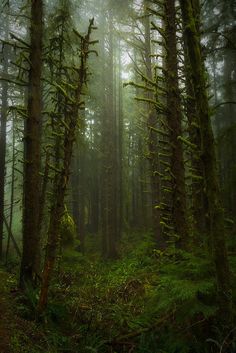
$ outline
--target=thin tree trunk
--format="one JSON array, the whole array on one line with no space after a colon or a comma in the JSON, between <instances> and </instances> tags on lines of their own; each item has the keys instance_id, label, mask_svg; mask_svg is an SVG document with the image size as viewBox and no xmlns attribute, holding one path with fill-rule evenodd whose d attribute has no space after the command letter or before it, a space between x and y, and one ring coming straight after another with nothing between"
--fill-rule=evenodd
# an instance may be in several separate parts
<instances>
[{"instance_id":1,"label":"thin tree trunk","mask_svg":"<svg viewBox=\"0 0 236 353\"><path fill-rule=\"evenodd\" d=\"M3 227L4 207L5 175L5 170L6 148L6 131L7 121L8 99L8 81L2 81L1 109L0 128L0 260L2 260L3 254ZM3 71L7 76L8 70L8 54L9 50L8 46L5 46L3 52ZM8 37L8 28L6 30L6 37ZM8 23L7 26L8 27Z\"/></svg>"},{"instance_id":2,"label":"thin tree trunk","mask_svg":"<svg viewBox=\"0 0 236 353\"><path fill-rule=\"evenodd\" d=\"M181 123L182 119L180 93L178 83L178 62L177 58L176 17L175 0L166 0L165 9L166 24L165 30L167 50L166 57L166 79L167 101L167 118L170 136L170 141L172 148L170 165L172 178L172 196L173 200L172 209L174 227L174 231L179 238L176 242L178 246L185 247L188 241L188 232L186 202L185 177L185 173L183 153L182 143L180 139L182 135L182 128Z\"/></svg>"},{"instance_id":3,"label":"thin tree trunk","mask_svg":"<svg viewBox=\"0 0 236 353\"><path fill-rule=\"evenodd\" d=\"M163 238L160 221L161 221L161 213L159 205L160 205L160 178L158 172L159 168L158 147L158 138L157 134L155 130L157 125L157 114L152 104L149 104L148 107L147 127L148 129L148 149L149 153L148 157L150 166L151 180L151 189L152 211L152 218L154 235L157 242L157 246L161 248L165 247L165 242ZM148 79L153 80L152 70L151 53L150 23L147 7L149 3L145 0L144 3L145 18L144 22L145 32L145 60L146 72ZM154 93L148 91L146 98L155 100Z\"/></svg>"},{"instance_id":4,"label":"thin tree trunk","mask_svg":"<svg viewBox=\"0 0 236 353\"><path fill-rule=\"evenodd\" d=\"M6 262L7 264L10 246L10 242L11 238L10 233L12 233L13 213L14 209L14 205L15 185L15 169L16 159L15 140L15 120L13 116L12 125L12 167L11 184L11 188L10 207L9 226L10 232L8 232L7 244L6 251Z\"/></svg>"},{"instance_id":5,"label":"thin tree trunk","mask_svg":"<svg viewBox=\"0 0 236 353\"><path fill-rule=\"evenodd\" d=\"M109 67L108 76L107 89L107 95L105 92L106 102L106 106L104 110L103 132L102 136L103 142L104 167L103 194L103 226L103 249L105 257L113 259L117 257L117 242L118 238L117 229L117 218L118 214L117 209L117 152L116 148L117 144L116 128L117 128L116 120L115 101L114 96L115 92L114 85L114 60L113 39L112 16L110 12L109 17L109 36L108 40L109 44L109 59L108 63Z\"/></svg>"},{"instance_id":6,"label":"thin tree trunk","mask_svg":"<svg viewBox=\"0 0 236 353\"><path fill-rule=\"evenodd\" d=\"M124 202L123 197L123 131L124 127L123 118L123 93L121 73L122 68L121 57L121 45L119 40L119 50L118 54L119 56L119 60L118 67L119 65L118 75L119 73L118 80L118 101L119 99L118 108L118 167L117 165L118 173L118 207L118 228L119 226L118 233L118 237L120 238L122 237L123 225L123 212L124 214L123 207Z\"/></svg>"},{"instance_id":7,"label":"thin tree trunk","mask_svg":"<svg viewBox=\"0 0 236 353\"><path fill-rule=\"evenodd\" d=\"M2 97L1 118L0 143L0 260L2 259L3 253L3 225L4 205L4 200L5 178L5 168L6 146L6 132L7 112L7 108L8 86L7 82L3 82L2 87Z\"/></svg>"},{"instance_id":8,"label":"thin tree trunk","mask_svg":"<svg viewBox=\"0 0 236 353\"><path fill-rule=\"evenodd\" d=\"M109 79L108 106L109 111L107 111L108 134L107 136L108 142L107 149L108 147L107 156L108 157L107 164L106 172L107 178L107 228L108 246L107 257L112 259L117 257L117 214L117 153L116 149L117 145L116 136L116 113L114 107L114 97L115 93L114 82L114 59L112 25L112 16L110 13L109 24L109 28L110 32L109 37L109 59L110 75Z\"/></svg>"},{"instance_id":9,"label":"thin tree trunk","mask_svg":"<svg viewBox=\"0 0 236 353\"><path fill-rule=\"evenodd\" d=\"M41 190L40 195L40 207L38 225L39 235L41 234L43 222L45 206L46 202L46 197L47 187L49 179L49 168L50 154L48 149L46 152L45 161L45 163L43 177Z\"/></svg>"},{"instance_id":10,"label":"thin tree trunk","mask_svg":"<svg viewBox=\"0 0 236 353\"><path fill-rule=\"evenodd\" d=\"M12 230L10 228L6 218L5 219L5 215L4 214L3 218L5 226L10 238L11 238L12 242L17 254L21 259L22 255L18 245L17 244L14 236L13 235Z\"/></svg>"},{"instance_id":11,"label":"thin tree trunk","mask_svg":"<svg viewBox=\"0 0 236 353\"><path fill-rule=\"evenodd\" d=\"M84 154L85 152L80 145L80 152L78 147L76 145L76 149L74 158L74 162L71 180L72 186L72 198L73 218L76 226L77 232L77 236L80 243L79 249L84 253L85 247L84 240L85 242L85 202L84 187L85 189L84 180L84 158L85 158Z\"/></svg>"}]
</instances>

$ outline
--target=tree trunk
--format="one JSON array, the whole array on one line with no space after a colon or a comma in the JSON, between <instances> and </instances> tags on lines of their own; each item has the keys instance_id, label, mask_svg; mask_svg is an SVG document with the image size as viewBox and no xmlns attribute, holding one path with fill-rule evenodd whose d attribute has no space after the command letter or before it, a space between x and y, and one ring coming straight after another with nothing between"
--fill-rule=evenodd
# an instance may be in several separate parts
<instances>
[{"instance_id":1,"label":"tree trunk","mask_svg":"<svg viewBox=\"0 0 236 353\"><path fill-rule=\"evenodd\" d=\"M44 172L43 174L42 185L40 195L40 207L38 223L39 237L41 234L43 224L44 214L44 213L46 201L46 197L47 189L49 178L49 169L50 155L49 150L46 151L45 160Z\"/></svg>"},{"instance_id":2,"label":"tree trunk","mask_svg":"<svg viewBox=\"0 0 236 353\"><path fill-rule=\"evenodd\" d=\"M203 240L203 236L207 231L206 227L209 222L205 223L205 216L207 212L207 208L206 197L204 190L204 177L203 166L200 154L201 154L201 139L200 132L197 115L197 109L195 96L194 92L194 88L192 82L190 65L188 57L187 48L185 44L186 40L184 40L185 71L186 89L186 96L187 94L185 105L188 122L188 127L189 139L191 143L195 146L195 150L191 150L191 176L192 174L191 183L191 211L193 219L193 223L194 241L195 243Z\"/></svg>"},{"instance_id":3,"label":"tree trunk","mask_svg":"<svg viewBox=\"0 0 236 353\"><path fill-rule=\"evenodd\" d=\"M167 120L169 128L171 150L172 148L171 154L170 167L172 179L172 211L174 231L179 238L176 242L177 245L181 247L185 247L188 241L188 232L186 204L185 175L183 152L182 143L180 139L182 135L182 128L181 123L182 119L180 93L178 83L178 61L177 57L176 18L175 0L166 0L165 9L165 19L166 17L165 31L167 51L166 56L166 65L165 69L166 75L167 105Z\"/></svg>"},{"instance_id":4,"label":"tree trunk","mask_svg":"<svg viewBox=\"0 0 236 353\"><path fill-rule=\"evenodd\" d=\"M106 105L104 110L103 131L102 136L103 142L103 154L104 158L103 173L103 208L102 212L103 218L102 222L103 226L103 253L105 257L113 259L117 257L117 242L118 238L117 229L118 214L117 207L117 140L116 129L117 127L116 120L115 101L114 96L116 93L114 85L114 60L113 39L112 16L110 12L109 17L109 36L108 40L109 46L109 51L107 80L105 80L105 85L107 89L107 93L105 93L105 99Z\"/></svg>"},{"instance_id":5,"label":"tree trunk","mask_svg":"<svg viewBox=\"0 0 236 353\"><path fill-rule=\"evenodd\" d=\"M78 147L76 145L76 149L74 157L73 169L71 178L72 188L72 202L73 218L76 226L77 232L77 236L80 243L79 249L84 253L85 247L84 240L85 242L85 196L84 194L85 190L84 175L84 170L85 164L84 166L85 152L83 148L82 150L82 146ZM84 143L82 142L81 146Z\"/></svg>"},{"instance_id":6,"label":"tree trunk","mask_svg":"<svg viewBox=\"0 0 236 353\"><path fill-rule=\"evenodd\" d=\"M81 44L80 67L78 70L78 82L72 82L75 87L73 94L75 101L71 107L66 100L64 105L69 108L65 112L64 121L65 129L63 135L64 137L62 142L63 146L63 156L61 169L57 171L53 182L53 198L50 213L50 217L48 233L48 241L46 249L45 259L42 277L42 281L37 311L39 315L45 310L47 303L49 286L53 273L59 241L60 225L64 210L64 201L68 184L70 173L70 168L74 143L76 139L76 130L78 123L78 111L81 101L81 92L87 77L87 61L89 53L90 36L93 26L93 20L90 20L90 23L87 35L84 37L80 36Z\"/></svg>"},{"instance_id":7,"label":"tree trunk","mask_svg":"<svg viewBox=\"0 0 236 353\"><path fill-rule=\"evenodd\" d=\"M163 238L160 221L161 221L160 198L161 195L160 190L160 178L158 172L159 168L158 145L158 138L157 134L155 130L157 126L157 114L152 104L148 104L148 115L147 119L148 137L148 150L149 152L148 157L151 176L151 190L152 212L152 216L153 230L155 238L157 242L157 246L161 248L165 248L165 242ZM149 80L153 80L152 70L151 53L150 23L149 15L147 9L148 5L148 1L146 0L144 2L144 7L145 17L144 21L145 33L145 58L146 74ZM154 93L147 91L147 99L155 100Z\"/></svg>"},{"instance_id":8,"label":"tree trunk","mask_svg":"<svg viewBox=\"0 0 236 353\"><path fill-rule=\"evenodd\" d=\"M31 0L31 7L30 50L29 63L30 61L29 76L28 99L28 116L25 121L24 138L24 171L23 194L23 250L20 275L20 286L24 287L27 282L35 285L38 268L39 232L38 226L39 222L40 196L40 152L41 130L41 83L42 61L42 49L43 27L42 19L43 13L43 0Z\"/></svg>"},{"instance_id":9,"label":"tree trunk","mask_svg":"<svg viewBox=\"0 0 236 353\"><path fill-rule=\"evenodd\" d=\"M195 22L195 14L190 0L180 0L182 12L189 60L191 67L192 79L197 107L201 137L202 155L201 155L204 168L205 185L207 198L208 202L211 231L210 235L216 271L216 276L217 280L220 317L222 324L230 326L232 317L232 303L229 266L226 247L224 224L224 215L220 195L215 148L209 110L203 59L201 54L200 41L200 34L197 29L198 27Z\"/></svg>"},{"instance_id":10,"label":"tree trunk","mask_svg":"<svg viewBox=\"0 0 236 353\"><path fill-rule=\"evenodd\" d=\"M14 210L14 206L15 186L15 177L16 157L15 138L15 120L13 116L12 125L12 168L11 183L11 187L10 206L9 224L9 228L10 232L8 232L7 244L6 249L6 257L5 255L6 262L7 264L8 258L10 247L10 242L11 238L10 233L12 233L13 214Z\"/></svg>"},{"instance_id":11,"label":"tree trunk","mask_svg":"<svg viewBox=\"0 0 236 353\"><path fill-rule=\"evenodd\" d=\"M118 130L118 163L117 167L118 171L118 184L117 186L118 192L118 237L120 238L122 237L123 227L123 220L124 214L123 205L124 203L123 196L123 135L124 125L123 118L124 120L123 113L123 91L121 74L122 72L122 65L121 61L122 59L120 40L119 43L119 49L118 53L119 57L118 68L119 66L118 75Z\"/></svg>"},{"instance_id":12,"label":"tree trunk","mask_svg":"<svg viewBox=\"0 0 236 353\"><path fill-rule=\"evenodd\" d=\"M6 81L2 81L2 87L1 104L0 137L0 260L2 260L3 254L3 229L4 219L3 221L4 215L4 201L5 179L5 169L6 147L6 130L7 120L8 98L8 84ZM8 46L5 46L3 53L4 57L3 62L3 72L7 74L8 72Z\"/></svg>"}]
</instances>

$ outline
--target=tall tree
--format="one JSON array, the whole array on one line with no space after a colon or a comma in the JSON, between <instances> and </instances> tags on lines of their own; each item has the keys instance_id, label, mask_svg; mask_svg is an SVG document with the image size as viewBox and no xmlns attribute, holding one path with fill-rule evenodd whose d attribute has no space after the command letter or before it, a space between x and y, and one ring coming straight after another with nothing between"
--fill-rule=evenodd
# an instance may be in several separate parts
<instances>
[{"instance_id":1,"label":"tall tree","mask_svg":"<svg viewBox=\"0 0 236 353\"><path fill-rule=\"evenodd\" d=\"M116 86L114 84L114 51L113 20L112 10L109 10L108 25L109 29L108 40L108 58L105 64L108 70L108 74L105 80L105 100L106 104L104 114L102 133L103 154L104 158L103 170L104 174L103 179L103 188L102 194L103 201L102 220L103 230L102 228L103 236L103 252L105 257L110 258L117 258L117 244L118 236L117 231L118 229L117 224L118 220L117 201L117 134L116 112L115 105Z\"/></svg>"},{"instance_id":2,"label":"tall tree","mask_svg":"<svg viewBox=\"0 0 236 353\"><path fill-rule=\"evenodd\" d=\"M21 264L20 281L20 286L24 287L26 282L35 283L37 278L38 266L39 234L38 223L39 225L40 201L40 152L41 130L41 114L42 110L41 93L42 56L43 26L43 0L32 0L31 4L30 41L29 70L28 95L28 100L27 105L28 115L25 120L24 137L24 174L23 197L23 251Z\"/></svg>"},{"instance_id":3,"label":"tall tree","mask_svg":"<svg viewBox=\"0 0 236 353\"><path fill-rule=\"evenodd\" d=\"M8 99L8 84L7 80L2 82L1 102L0 135L0 259L2 259L3 251L3 235L4 203L4 199L5 179L5 170L6 148L6 129L7 121ZM9 49L6 45L4 48L3 71L7 76L8 68L8 53Z\"/></svg>"},{"instance_id":4,"label":"tall tree","mask_svg":"<svg viewBox=\"0 0 236 353\"><path fill-rule=\"evenodd\" d=\"M62 91L65 104L65 108L63 116L61 116L62 125L64 130L61 136L63 136L62 141L63 151L60 169L56 169L53 184L53 196L51 201L50 216L48 232L48 239L46 249L45 258L42 277L42 281L38 306L38 313L40 314L45 310L47 303L49 286L53 274L60 237L60 225L64 211L64 202L68 185L70 173L70 167L72 159L72 155L77 129L79 108L82 104L81 99L82 90L87 80L87 62L89 54L90 38L93 27L94 20L92 18L89 25L87 34L84 37L75 30L74 32L76 36L80 41L80 66L74 70L72 69L73 75L69 75L70 70L67 66L68 74L67 75L69 82L63 82L69 88L67 93L63 87ZM74 71L78 74L75 76Z\"/></svg>"},{"instance_id":5,"label":"tall tree","mask_svg":"<svg viewBox=\"0 0 236 353\"><path fill-rule=\"evenodd\" d=\"M10 48L8 44L3 44L3 57L2 72L6 79L2 81L1 98L0 135L0 260L2 259L3 253L3 235L4 213L4 202L5 180L5 170L6 148L6 131L7 121L8 99L8 91L9 85L7 80L8 78L9 58ZM9 20L8 15L6 15L3 24L3 30L6 42L8 41L9 33ZM9 9L9 3L8 6Z\"/></svg>"},{"instance_id":6,"label":"tall tree","mask_svg":"<svg viewBox=\"0 0 236 353\"><path fill-rule=\"evenodd\" d=\"M159 247L164 247L165 243L163 238L161 226L161 210L159 206L161 197L160 186L159 163L159 152L157 128L157 119L158 121L157 113L152 103L149 103L147 108L148 112L147 120L148 136L148 158L150 166L151 193L152 201L152 207L153 229L156 240ZM146 74L148 79L151 81L154 81L152 66L151 55L152 55L151 50L150 22L150 18L148 10L148 1L144 0L144 13L145 17L144 19L145 39L144 46ZM147 90L147 100L155 100L154 92L151 90Z\"/></svg>"},{"instance_id":7,"label":"tall tree","mask_svg":"<svg viewBox=\"0 0 236 353\"><path fill-rule=\"evenodd\" d=\"M214 140L210 118L210 112L208 104L208 99L206 87L206 81L204 69L204 63L201 50L200 39L200 35L193 6L191 0L180 0L181 6L189 60L191 67L192 79L197 107L200 130L201 134L202 158L204 169L205 185L209 211L210 227L210 234L214 260L215 264L217 282L220 313L220 318L223 324L227 325L231 325L232 309L232 303L229 266L226 247L224 223L224 216L220 193L217 169L217 165Z\"/></svg>"},{"instance_id":8,"label":"tall tree","mask_svg":"<svg viewBox=\"0 0 236 353\"><path fill-rule=\"evenodd\" d=\"M167 96L166 98L167 120L169 128L169 135L171 147L171 152L170 167L172 179L172 211L174 231L179 238L178 244L182 246L186 245L188 240L188 231L186 203L185 174L183 151L181 138L182 136L182 118L180 94L179 88L178 75L177 37L177 32L175 0L166 0L164 5L165 11L165 41L166 49L165 70L166 88Z\"/></svg>"}]
</instances>

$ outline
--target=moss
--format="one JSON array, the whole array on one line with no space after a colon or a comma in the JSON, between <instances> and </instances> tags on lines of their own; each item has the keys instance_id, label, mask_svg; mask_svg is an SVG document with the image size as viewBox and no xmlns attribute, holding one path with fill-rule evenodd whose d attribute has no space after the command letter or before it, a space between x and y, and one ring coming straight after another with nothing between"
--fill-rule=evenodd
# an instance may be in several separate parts
<instances>
[{"instance_id":1,"label":"moss","mask_svg":"<svg viewBox=\"0 0 236 353\"><path fill-rule=\"evenodd\" d=\"M73 246L75 241L76 233L76 227L73 219L70 215L67 210L66 210L63 215L60 226L60 236L62 244L65 247L69 246Z\"/></svg>"}]
</instances>

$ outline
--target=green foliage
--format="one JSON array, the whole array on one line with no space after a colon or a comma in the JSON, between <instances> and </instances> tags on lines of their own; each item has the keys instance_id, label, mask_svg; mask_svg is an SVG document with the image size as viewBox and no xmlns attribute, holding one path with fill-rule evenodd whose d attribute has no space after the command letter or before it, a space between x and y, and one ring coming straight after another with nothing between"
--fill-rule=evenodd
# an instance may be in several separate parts
<instances>
[{"instance_id":1,"label":"green foliage","mask_svg":"<svg viewBox=\"0 0 236 353\"><path fill-rule=\"evenodd\" d=\"M69 339L61 334L58 330L47 329L47 334L43 333L42 327L37 326L31 322L31 329L29 326L25 326L18 330L14 332L11 338L11 346L12 352L17 353L42 353L40 352L49 353L55 353L64 351L67 351Z\"/></svg>"},{"instance_id":2,"label":"green foliage","mask_svg":"<svg viewBox=\"0 0 236 353\"><path fill-rule=\"evenodd\" d=\"M35 316L35 314L39 297L39 294L38 289L34 288L29 284L27 284L26 283L24 292L20 295L17 298L16 308L20 316L26 319L33 319Z\"/></svg>"},{"instance_id":3,"label":"green foliage","mask_svg":"<svg viewBox=\"0 0 236 353\"><path fill-rule=\"evenodd\" d=\"M160 276L158 284L151 287L149 291L150 297L149 308L156 308L151 310L152 314L155 316L163 315L163 313L173 313L176 322L180 324L184 324L199 317L205 320L214 316L217 310L215 294L216 288L212 275L212 267L207 259L180 251L175 254L176 259L169 260L162 265L160 271Z\"/></svg>"},{"instance_id":4,"label":"green foliage","mask_svg":"<svg viewBox=\"0 0 236 353\"><path fill-rule=\"evenodd\" d=\"M75 240L76 234L76 227L72 217L70 215L66 209L61 220L60 227L60 233L62 244L64 247L71 246L73 245Z\"/></svg>"},{"instance_id":5,"label":"green foliage","mask_svg":"<svg viewBox=\"0 0 236 353\"><path fill-rule=\"evenodd\" d=\"M59 277L55 278L51 291L48 308L45 315L47 347L51 347L46 352L72 351L83 353L95 352L99 353L118 352L127 352L132 349L136 353L160 352L165 353L201 353L217 352L224 339L217 328L217 318L216 286L213 266L207 256L203 253L195 254L170 248L164 251L158 250L150 235L131 234L124 237L121 246L123 257L116 261L102 261L96 252L98 248L95 244L96 240L91 235L86 243L91 255L84 255L70 248L64 250ZM38 293L29 288L27 292L27 299L31 308L35 307ZM236 267L235 259L231 258L232 268ZM20 340L17 335L14 343L16 347ZM17 348L15 353L24 353ZM36 348L32 353L39 353Z\"/></svg>"},{"instance_id":6,"label":"green foliage","mask_svg":"<svg viewBox=\"0 0 236 353\"><path fill-rule=\"evenodd\" d=\"M11 343L11 349L12 349L14 353L38 353L41 351L41 347L36 345L33 346L32 343L31 339L25 334L21 332L17 332L12 336ZM53 353L52 351L49 353Z\"/></svg>"},{"instance_id":7,"label":"green foliage","mask_svg":"<svg viewBox=\"0 0 236 353\"><path fill-rule=\"evenodd\" d=\"M71 251L64 256L63 273L61 278L60 289L62 294L66 284L70 296L65 298L73 319L73 330L79 333L78 345L80 352L108 352L111 345L119 351L115 342L130 334L133 338L129 339L135 347L135 352L153 352L157 351L170 353L181 352L208 352L204 349L206 329L210 331L211 324L214 320L217 309L215 294L216 286L213 278L214 272L209 260L201 254L197 256L187 252L174 250L162 251L155 249L154 243L149 235L140 237L136 235L130 235L123 239L122 248L123 258L115 262L104 262L95 256L90 258ZM127 347L123 346L124 352Z\"/></svg>"}]
</instances>

